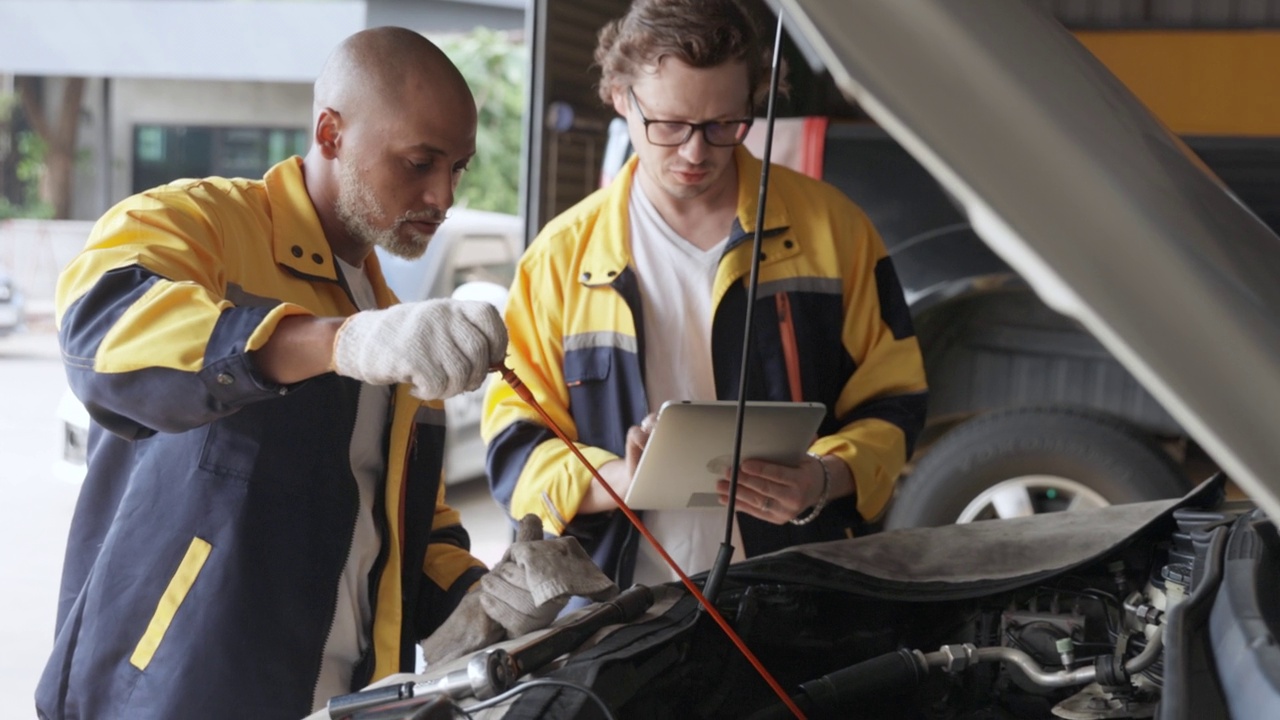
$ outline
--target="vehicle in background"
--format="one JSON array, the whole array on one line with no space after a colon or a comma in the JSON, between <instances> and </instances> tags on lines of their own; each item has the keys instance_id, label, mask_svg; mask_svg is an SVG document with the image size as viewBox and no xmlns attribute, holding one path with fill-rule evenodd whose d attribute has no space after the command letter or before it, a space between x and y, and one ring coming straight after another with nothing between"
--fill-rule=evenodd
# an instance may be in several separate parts
<instances>
[{"instance_id":1,"label":"vehicle in background","mask_svg":"<svg viewBox=\"0 0 1280 720\"><path fill-rule=\"evenodd\" d=\"M0 336L7 335L18 331L25 327L25 299L12 276L4 266L0 264Z\"/></svg>"},{"instance_id":2,"label":"vehicle in background","mask_svg":"<svg viewBox=\"0 0 1280 720\"><path fill-rule=\"evenodd\" d=\"M452 209L422 257L411 261L397 258L377 247L378 258L388 285L402 302L451 297L485 300L502 309L516 264L523 250L523 222L514 215L465 209ZM445 403L447 423L445 465L445 483L451 484L483 477L485 452L479 429L484 389L482 388L447 399ZM60 399L57 415L63 427L62 451L54 466L54 476L69 482L82 482L85 471L89 416L83 406L68 389Z\"/></svg>"},{"instance_id":3,"label":"vehicle in background","mask_svg":"<svg viewBox=\"0 0 1280 720\"><path fill-rule=\"evenodd\" d=\"M1217 468L1201 448L1116 358L1075 321L1047 306L1015 271L981 241L963 207L902 146L867 117L813 115L777 118L771 146L773 161L837 186L867 212L891 255L911 311L924 356L929 387L928 417L914 456L882 521L887 528L927 526L1179 496ZM1136 44L1159 58L1197 40L1196 32L1162 34L1082 33L1084 45L1129 73L1134 86L1158 85L1165 93L1149 100L1172 126L1188 130L1181 139L1239 199L1273 229L1280 228L1280 115L1253 112L1225 113L1222 108L1184 107L1171 76L1178 67L1132 69L1127 54ZM608 126L600 182L606 185L631 153L625 122L616 118ZM766 122L758 118L746 141L753 154L763 156ZM1231 52L1215 45L1217 65L1205 59L1204 66L1240 69ZM1247 88L1248 77L1229 80Z\"/></svg>"}]
</instances>

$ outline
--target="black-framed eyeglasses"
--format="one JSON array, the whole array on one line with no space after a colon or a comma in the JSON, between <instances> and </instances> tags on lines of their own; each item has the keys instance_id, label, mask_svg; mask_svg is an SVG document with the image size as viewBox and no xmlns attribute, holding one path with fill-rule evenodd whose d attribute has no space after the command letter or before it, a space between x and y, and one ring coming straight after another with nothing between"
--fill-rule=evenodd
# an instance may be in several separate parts
<instances>
[{"instance_id":1,"label":"black-framed eyeglasses","mask_svg":"<svg viewBox=\"0 0 1280 720\"><path fill-rule=\"evenodd\" d=\"M708 121L699 123L662 120L651 120L645 117L632 88L628 87L629 96L643 123L647 140L653 145L665 147L673 147L682 145L690 139L695 131L700 130L709 145L722 147L735 146L742 143L754 121L753 118Z\"/></svg>"}]
</instances>

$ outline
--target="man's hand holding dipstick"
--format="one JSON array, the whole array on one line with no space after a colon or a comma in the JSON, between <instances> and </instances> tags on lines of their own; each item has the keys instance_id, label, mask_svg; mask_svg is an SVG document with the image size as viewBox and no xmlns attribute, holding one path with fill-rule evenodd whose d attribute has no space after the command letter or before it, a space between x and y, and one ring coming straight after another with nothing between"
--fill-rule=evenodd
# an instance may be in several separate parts
<instances>
[{"instance_id":1,"label":"man's hand holding dipstick","mask_svg":"<svg viewBox=\"0 0 1280 720\"><path fill-rule=\"evenodd\" d=\"M440 399L478 388L491 368L502 364L507 346L506 328L495 306L483 301L429 300L355 314L346 320L335 336L333 364L337 373L375 384L407 383L422 399ZM421 643L424 658L430 666L453 659L508 637L517 637L548 626L574 594L602 601L616 595L619 588L600 571L573 537L544 539L541 520L529 514L519 522L517 536L500 561L471 590L444 624Z\"/></svg>"},{"instance_id":2,"label":"man's hand holding dipstick","mask_svg":"<svg viewBox=\"0 0 1280 720\"><path fill-rule=\"evenodd\" d=\"M479 387L492 366L502 361L507 347L507 331L496 308L488 302L438 299L401 304L385 309L360 312L349 317L337 331L333 348L333 368L338 374L379 385L410 383L414 395L424 399L444 399Z\"/></svg>"}]
</instances>

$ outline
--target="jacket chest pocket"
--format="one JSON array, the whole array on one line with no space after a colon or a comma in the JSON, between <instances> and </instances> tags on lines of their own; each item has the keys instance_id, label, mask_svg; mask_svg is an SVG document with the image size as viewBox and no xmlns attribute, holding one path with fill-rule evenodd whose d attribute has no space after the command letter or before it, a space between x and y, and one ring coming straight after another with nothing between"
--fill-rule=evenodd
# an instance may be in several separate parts
<instances>
[{"instance_id":1,"label":"jacket chest pocket","mask_svg":"<svg viewBox=\"0 0 1280 720\"><path fill-rule=\"evenodd\" d=\"M566 353L564 368L564 376L566 384L572 392L574 388L589 387L594 383L600 383L608 379L613 362L612 355L609 348L602 348L596 347Z\"/></svg>"},{"instance_id":2,"label":"jacket chest pocket","mask_svg":"<svg viewBox=\"0 0 1280 720\"><path fill-rule=\"evenodd\" d=\"M248 484L255 490L273 491L315 495L339 490L351 476L350 448L359 384L337 382L337 377L313 379L312 386L299 389L287 396L253 403L209 425L200 454L200 469L218 477Z\"/></svg>"},{"instance_id":3,"label":"jacket chest pocket","mask_svg":"<svg viewBox=\"0 0 1280 720\"><path fill-rule=\"evenodd\" d=\"M578 431L578 440L621 455L625 447L626 430L632 425L638 424L648 411L638 356L634 353L614 346L594 346L565 353L564 376L569 396L569 409Z\"/></svg>"},{"instance_id":4,"label":"jacket chest pocket","mask_svg":"<svg viewBox=\"0 0 1280 720\"><path fill-rule=\"evenodd\" d=\"M243 409L233 414L217 420L208 427L200 458L200 469L222 477L248 482L253 475L263 440L262 424L251 410Z\"/></svg>"}]
</instances>

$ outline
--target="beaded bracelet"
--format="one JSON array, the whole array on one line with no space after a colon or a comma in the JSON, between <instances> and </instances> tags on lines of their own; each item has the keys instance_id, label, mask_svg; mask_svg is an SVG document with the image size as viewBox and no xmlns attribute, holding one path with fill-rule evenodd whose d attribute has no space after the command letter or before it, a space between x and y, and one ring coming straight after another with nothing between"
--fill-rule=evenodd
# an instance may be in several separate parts
<instances>
[{"instance_id":1,"label":"beaded bracelet","mask_svg":"<svg viewBox=\"0 0 1280 720\"><path fill-rule=\"evenodd\" d=\"M809 523L816 519L824 508L829 499L830 481L830 476L829 471L819 455L809 452L808 455L818 461L823 473L823 484L821 494L817 501L812 507L811 511L803 518L792 518L789 522L794 525L804 525Z\"/></svg>"}]
</instances>

